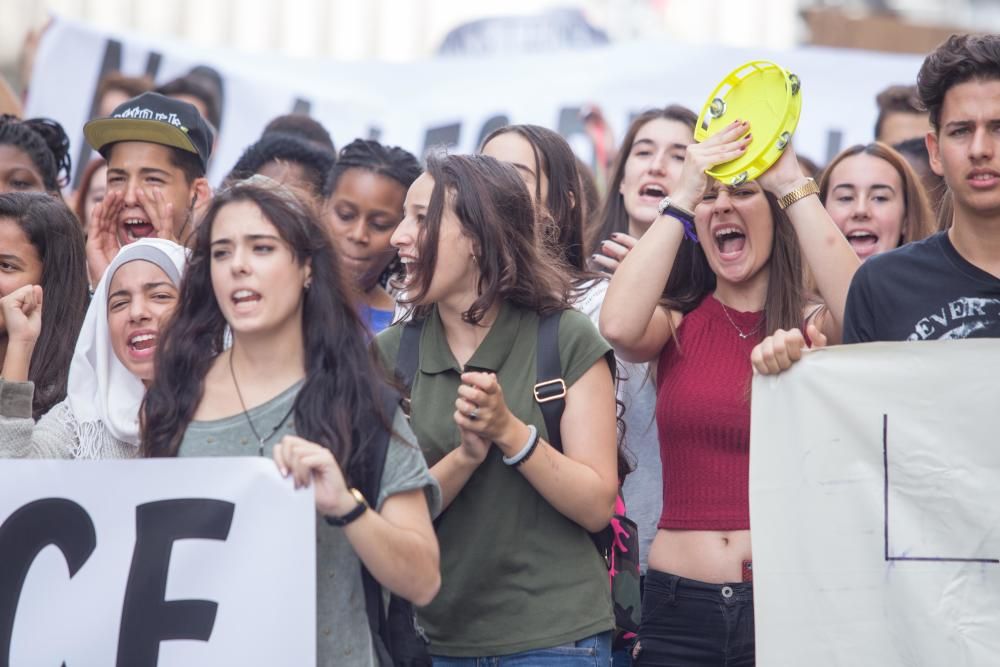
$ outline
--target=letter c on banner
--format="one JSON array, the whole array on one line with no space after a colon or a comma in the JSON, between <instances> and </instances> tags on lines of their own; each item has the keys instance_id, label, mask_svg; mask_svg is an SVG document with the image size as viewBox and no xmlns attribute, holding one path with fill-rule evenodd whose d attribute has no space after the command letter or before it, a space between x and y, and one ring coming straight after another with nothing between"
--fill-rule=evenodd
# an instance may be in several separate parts
<instances>
[{"instance_id":1,"label":"letter c on banner","mask_svg":"<svg viewBox=\"0 0 1000 667\"><path fill-rule=\"evenodd\" d=\"M156 667L161 641L177 639L208 641L212 634L218 603L206 600L165 600L167 578L172 547L175 541L183 539L199 539L226 540L231 526L235 505L224 501L194 498L165 500L139 505L136 509L136 540L122 612L116 665L120 667Z\"/></svg>"},{"instance_id":2,"label":"letter c on banner","mask_svg":"<svg viewBox=\"0 0 1000 667\"><path fill-rule=\"evenodd\" d=\"M96 547L96 532L92 521L87 512L78 504L67 499L49 498L35 501L15 510L0 527L0 667L8 667L14 620L22 587L32 564L40 551L50 545L58 547L65 557L71 578L79 571Z\"/></svg>"}]
</instances>

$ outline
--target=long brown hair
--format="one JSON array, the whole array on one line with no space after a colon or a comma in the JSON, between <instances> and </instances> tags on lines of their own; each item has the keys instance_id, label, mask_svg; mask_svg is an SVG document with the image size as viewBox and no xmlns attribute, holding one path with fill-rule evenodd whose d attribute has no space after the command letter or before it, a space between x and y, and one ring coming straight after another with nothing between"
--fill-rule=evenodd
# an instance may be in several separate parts
<instances>
[{"instance_id":1,"label":"long brown hair","mask_svg":"<svg viewBox=\"0 0 1000 667\"><path fill-rule=\"evenodd\" d=\"M595 227L596 233L587 241L591 253L598 252L598 245L615 233L627 233L629 229L629 219L622 195L619 191L624 175L625 167L636 136L640 129L651 121L658 119L672 120L686 125L693 131L697 122L697 115L689 109L680 105L670 105L663 108L647 110L634 118L629 127L620 146L611 169L611 176L606 193L604 206L600 216L600 225Z\"/></svg>"},{"instance_id":2,"label":"long brown hair","mask_svg":"<svg viewBox=\"0 0 1000 667\"><path fill-rule=\"evenodd\" d=\"M904 214L900 237L896 247L928 237L935 230L935 217L929 203L925 189L919 177L903 156L888 145L880 142L874 142L867 144L857 144L842 151L825 167L819 180L820 198L825 205L831 189L831 175L836 166L845 159L861 154L869 155L883 160L891 165L899 175L903 185L904 205Z\"/></svg>"},{"instance_id":3,"label":"long brown hair","mask_svg":"<svg viewBox=\"0 0 1000 667\"><path fill-rule=\"evenodd\" d=\"M40 192L12 192L0 194L0 219L13 221L35 249L42 263L41 285L44 292L41 332L31 357L28 379L34 383L32 414L36 420L66 397L69 370L76 342L88 306L85 242L82 230L74 215L61 197Z\"/></svg>"},{"instance_id":4,"label":"long brown hair","mask_svg":"<svg viewBox=\"0 0 1000 667\"><path fill-rule=\"evenodd\" d=\"M353 305L353 297L330 238L316 211L304 197L297 197L292 190L260 177L237 183L215 196L196 231L195 242L182 284L177 308L159 341L154 380L145 396L142 425L142 455L146 457L175 456L204 393L204 379L215 358L224 350L227 324L213 291L211 273L211 234L214 221L223 208L237 202L252 202L276 229L300 266L309 262L311 286L301 295L305 380L294 402L294 429L302 437L329 448L349 478L356 469L356 457L369 441L360 439L368 424L381 422L387 428L393 416L380 414L383 374L369 346L365 327Z\"/></svg>"},{"instance_id":5,"label":"long brown hair","mask_svg":"<svg viewBox=\"0 0 1000 667\"><path fill-rule=\"evenodd\" d=\"M553 130L535 125L509 125L496 129L485 138L480 147L480 153L493 138L508 133L515 133L527 141L531 147L534 157L534 169L536 176L535 201L542 205L554 226L552 233L552 250L561 255L567 268L572 272L571 279L576 281L594 277L587 272L584 238L584 217L585 197L576 157L566 140ZM546 176L549 185L546 200L541 202L541 174Z\"/></svg>"},{"instance_id":6,"label":"long brown hair","mask_svg":"<svg viewBox=\"0 0 1000 667\"><path fill-rule=\"evenodd\" d=\"M764 327L762 337L770 335L780 328L785 330L801 327L806 303L803 286L803 263L795 232L788 218L771 193L761 190L767 200L774 227L774 238L768 262L769 273L764 308ZM695 309L716 288L716 276L710 267L701 244L694 242L684 237L669 277L661 304L665 307L685 314ZM715 242L711 238L705 242Z\"/></svg>"},{"instance_id":7,"label":"long brown hair","mask_svg":"<svg viewBox=\"0 0 1000 667\"><path fill-rule=\"evenodd\" d=\"M503 300L519 307L541 313L568 309L569 282L561 259L545 250L536 233L536 210L524 183L513 166L484 155L428 156L426 169L434 184L424 222L417 241L419 248L416 280L403 303L418 303L427 292L436 268L441 221L447 207L453 210L461 226L463 234L472 240L479 273L476 299L462 317L467 322L478 323L493 305ZM414 310L414 318L421 319L429 313L431 305L419 305Z\"/></svg>"},{"instance_id":8,"label":"long brown hair","mask_svg":"<svg viewBox=\"0 0 1000 667\"><path fill-rule=\"evenodd\" d=\"M97 171L101 168L107 166L107 162L101 157L97 157L87 163L79 180L79 184L73 199L73 210L82 228L87 231L89 221L86 216L86 206L90 187Z\"/></svg>"}]
</instances>

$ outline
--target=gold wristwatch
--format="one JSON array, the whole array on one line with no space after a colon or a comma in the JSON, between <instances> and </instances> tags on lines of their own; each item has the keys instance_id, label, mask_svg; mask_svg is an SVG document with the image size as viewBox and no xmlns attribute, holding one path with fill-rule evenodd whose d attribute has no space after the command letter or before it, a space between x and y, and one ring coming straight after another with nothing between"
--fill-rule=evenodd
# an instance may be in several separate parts
<instances>
[{"instance_id":1,"label":"gold wristwatch","mask_svg":"<svg viewBox=\"0 0 1000 667\"><path fill-rule=\"evenodd\" d=\"M780 208L783 210L788 208L792 204L805 197L812 194L819 194L820 189L816 182L813 178L807 178L806 182L802 185L783 196L777 200Z\"/></svg>"},{"instance_id":2,"label":"gold wristwatch","mask_svg":"<svg viewBox=\"0 0 1000 667\"><path fill-rule=\"evenodd\" d=\"M343 515L338 517L332 516L325 516L326 522L333 526L343 527L360 517L369 507L368 503L361 492L355 488L350 488L349 491L358 503L352 510Z\"/></svg>"}]
</instances>

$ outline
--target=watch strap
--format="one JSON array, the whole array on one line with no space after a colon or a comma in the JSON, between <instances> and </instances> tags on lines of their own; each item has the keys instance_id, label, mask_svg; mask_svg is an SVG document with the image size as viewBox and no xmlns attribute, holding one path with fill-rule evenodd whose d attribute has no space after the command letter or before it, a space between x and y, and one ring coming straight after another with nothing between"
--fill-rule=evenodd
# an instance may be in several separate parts
<instances>
[{"instance_id":1,"label":"watch strap","mask_svg":"<svg viewBox=\"0 0 1000 667\"><path fill-rule=\"evenodd\" d=\"M350 492L358 502L357 506L342 516L325 516L324 518L329 525L340 527L346 526L358 518L368 509L369 506L362 493L353 487Z\"/></svg>"},{"instance_id":2,"label":"watch strap","mask_svg":"<svg viewBox=\"0 0 1000 667\"><path fill-rule=\"evenodd\" d=\"M779 206L782 210L786 209L794 203L807 196L820 193L820 189L815 180L811 178L807 178L806 182L802 185L778 199Z\"/></svg>"},{"instance_id":3,"label":"watch strap","mask_svg":"<svg viewBox=\"0 0 1000 667\"><path fill-rule=\"evenodd\" d=\"M681 223L684 229L685 237L694 243L698 243L698 239L694 225L694 213L679 205L673 202L668 195L662 199L657 208L660 215L668 215L674 218Z\"/></svg>"},{"instance_id":4,"label":"watch strap","mask_svg":"<svg viewBox=\"0 0 1000 667\"><path fill-rule=\"evenodd\" d=\"M658 206L658 210L661 215L668 214L690 222L694 221L694 213L679 205L668 196L662 199Z\"/></svg>"}]
</instances>

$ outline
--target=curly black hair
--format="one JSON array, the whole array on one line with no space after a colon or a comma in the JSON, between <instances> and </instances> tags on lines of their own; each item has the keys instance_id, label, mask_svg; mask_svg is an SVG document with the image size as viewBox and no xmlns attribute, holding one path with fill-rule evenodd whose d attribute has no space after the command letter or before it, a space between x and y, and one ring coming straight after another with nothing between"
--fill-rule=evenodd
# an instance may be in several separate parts
<instances>
[{"instance_id":1,"label":"curly black hair","mask_svg":"<svg viewBox=\"0 0 1000 667\"><path fill-rule=\"evenodd\" d=\"M363 139L356 139L341 149L336 163L327 176L322 193L324 199L330 199L336 190L339 179L348 169L363 169L391 179L401 184L406 191L421 174L423 169L415 156L402 148L382 145L378 141ZM400 272L402 267L398 256L394 256L379 277L378 281L383 287L387 287L392 277Z\"/></svg>"},{"instance_id":2,"label":"curly black hair","mask_svg":"<svg viewBox=\"0 0 1000 667\"><path fill-rule=\"evenodd\" d=\"M16 146L27 154L42 176L44 186L50 193L58 193L60 189L68 184L71 171L70 141L62 126L56 121L46 118L21 119L13 115L3 114L0 118L0 144Z\"/></svg>"},{"instance_id":3,"label":"curly black hair","mask_svg":"<svg viewBox=\"0 0 1000 667\"><path fill-rule=\"evenodd\" d=\"M294 135L278 132L270 132L264 134L260 139L246 149L226 178L226 182L230 183L248 178L256 173L265 165L273 161L282 161L293 162L303 167L310 187L317 194L321 193L329 173L335 162L336 157L333 151L322 148L313 143Z\"/></svg>"},{"instance_id":4,"label":"curly black hair","mask_svg":"<svg viewBox=\"0 0 1000 667\"><path fill-rule=\"evenodd\" d=\"M341 149L335 166L330 170L322 191L323 197L328 198L332 195L342 174L352 168L364 169L389 178L398 182L407 190L423 171L415 156L402 148L383 145L374 140L356 139Z\"/></svg>"},{"instance_id":5,"label":"curly black hair","mask_svg":"<svg viewBox=\"0 0 1000 667\"><path fill-rule=\"evenodd\" d=\"M261 136L272 133L281 133L294 135L335 151L335 145L331 136L322 124L308 115L300 113L293 113L274 117L265 127Z\"/></svg>"}]
</instances>

